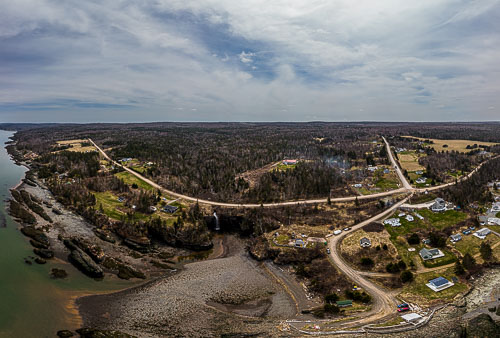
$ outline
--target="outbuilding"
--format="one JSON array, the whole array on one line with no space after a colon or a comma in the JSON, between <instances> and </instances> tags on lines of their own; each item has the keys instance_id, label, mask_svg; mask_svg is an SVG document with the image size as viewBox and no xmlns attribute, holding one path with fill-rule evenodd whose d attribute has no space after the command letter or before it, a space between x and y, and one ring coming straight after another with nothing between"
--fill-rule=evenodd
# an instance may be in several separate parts
<instances>
[{"instance_id":1,"label":"outbuilding","mask_svg":"<svg viewBox=\"0 0 500 338\"><path fill-rule=\"evenodd\" d=\"M420 315L416 313L410 313L402 316L400 317L408 323L414 323L420 321L423 317Z\"/></svg>"},{"instance_id":2,"label":"outbuilding","mask_svg":"<svg viewBox=\"0 0 500 338\"><path fill-rule=\"evenodd\" d=\"M362 238L361 238L360 242L360 246L364 248L370 247L371 246L371 242L369 238L364 237Z\"/></svg>"}]
</instances>

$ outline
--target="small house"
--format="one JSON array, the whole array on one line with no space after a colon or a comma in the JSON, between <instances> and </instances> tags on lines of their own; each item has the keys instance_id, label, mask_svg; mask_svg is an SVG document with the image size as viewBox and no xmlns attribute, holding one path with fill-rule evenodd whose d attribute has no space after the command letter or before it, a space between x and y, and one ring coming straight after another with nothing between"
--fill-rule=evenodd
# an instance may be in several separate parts
<instances>
[{"instance_id":1,"label":"small house","mask_svg":"<svg viewBox=\"0 0 500 338\"><path fill-rule=\"evenodd\" d=\"M305 244L304 240L303 240L299 238L300 239L296 239L295 242L295 247L302 248L306 247L305 246Z\"/></svg>"},{"instance_id":2,"label":"small house","mask_svg":"<svg viewBox=\"0 0 500 338\"><path fill-rule=\"evenodd\" d=\"M442 277L437 277L437 278L430 280L429 281L426 285L428 287L434 291L434 292L438 292L450 287L454 285L455 284Z\"/></svg>"},{"instance_id":3,"label":"small house","mask_svg":"<svg viewBox=\"0 0 500 338\"><path fill-rule=\"evenodd\" d=\"M453 242L457 242L461 240L462 240L462 236L459 234L454 234L450 236L450 240Z\"/></svg>"},{"instance_id":4,"label":"small house","mask_svg":"<svg viewBox=\"0 0 500 338\"><path fill-rule=\"evenodd\" d=\"M430 207L431 211L436 212L442 212L446 210L446 202L441 198L436 198L434 202Z\"/></svg>"},{"instance_id":5,"label":"small house","mask_svg":"<svg viewBox=\"0 0 500 338\"><path fill-rule=\"evenodd\" d=\"M420 321L422 318L422 316L416 313L411 313L407 314L400 317L408 323L414 323Z\"/></svg>"},{"instance_id":6,"label":"small house","mask_svg":"<svg viewBox=\"0 0 500 338\"><path fill-rule=\"evenodd\" d=\"M294 165L298 163L298 160L294 159L286 159L288 160L283 160L282 163L284 165Z\"/></svg>"},{"instance_id":7,"label":"small house","mask_svg":"<svg viewBox=\"0 0 500 338\"><path fill-rule=\"evenodd\" d=\"M371 242L370 239L369 239L365 237L362 238L361 238L360 242L360 246L364 248L370 247L371 246Z\"/></svg>"},{"instance_id":8,"label":"small house","mask_svg":"<svg viewBox=\"0 0 500 338\"><path fill-rule=\"evenodd\" d=\"M336 305L339 307L347 307L352 306L352 300L342 300L340 301L336 301Z\"/></svg>"},{"instance_id":9,"label":"small house","mask_svg":"<svg viewBox=\"0 0 500 338\"><path fill-rule=\"evenodd\" d=\"M422 175L423 173L423 171L421 170L419 170L414 173L417 175Z\"/></svg>"},{"instance_id":10,"label":"small house","mask_svg":"<svg viewBox=\"0 0 500 338\"><path fill-rule=\"evenodd\" d=\"M427 178L423 177L421 177L419 178L415 181L417 184L425 184L427 182Z\"/></svg>"},{"instance_id":11,"label":"small house","mask_svg":"<svg viewBox=\"0 0 500 338\"><path fill-rule=\"evenodd\" d=\"M167 205L162 208L162 211L169 213L175 213L178 209L178 207L170 205Z\"/></svg>"},{"instance_id":12,"label":"small house","mask_svg":"<svg viewBox=\"0 0 500 338\"><path fill-rule=\"evenodd\" d=\"M411 215L407 215L406 218L407 221L412 222L414 221L414 217Z\"/></svg>"},{"instance_id":13,"label":"small house","mask_svg":"<svg viewBox=\"0 0 500 338\"><path fill-rule=\"evenodd\" d=\"M487 228L482 228L474 233L474 237L475 236L481 239L485 239L487 235L491 233L491 230Z\"/></svg>"},{"instance_id":14,"label":"small house","mask_svg":"<svg viewBox=\"0 0 500 338\"><path fill-rule=\"evenodd\" d=\"M362 184L361 184L357 183L359 184L354 184L353 187L356 188L361 188L362 186Z\"/></svg>"},{"instance_id":15,"label":"small house","mask_svg":"<svg viewBox=\"0 0 500 338\"><path fill-rule=\"evenodd\" d=\"M436 248L428 249L424 248L420 250L419 254L424 261L430 260L442 257L444 257L444 253L440 250Z\"/></svg>"},{"instance_id":16,"label":"small house","mask_svg":"<svg viewBox=\"0 0 500 338\"><path fill-rule=\"evenodd\" d=\"M156 212L157 211L157 207L155 206L150 206L150 208L149 208L151 212Z\"/></svg>"},{"instance_id":17,"label":"small house","mask_svg":"<svg viewBox=\"0 0 500 338\"><path fill-rule=\"evenodd\" d=\"M400 220L397 218L389 218L391 219L384 220L383 224L390 225L393 227L397 227L401 226Z\"/></svg>"},{"instance_id":18,"label":"small house","mask_svg":"<svg viewBox=\"0 0 500 338\"><path fill-rule=\"evenodd\" d=\"M496 217L492 217L488 218L488 225L500 225L500 218Z\"/></svg>"}]
</instances>

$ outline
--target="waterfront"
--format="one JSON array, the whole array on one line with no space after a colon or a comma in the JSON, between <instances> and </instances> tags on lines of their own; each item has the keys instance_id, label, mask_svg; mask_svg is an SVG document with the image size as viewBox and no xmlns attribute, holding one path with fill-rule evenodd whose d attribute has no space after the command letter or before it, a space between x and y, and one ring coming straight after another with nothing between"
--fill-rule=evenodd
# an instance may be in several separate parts
<instances>
[{"instance_id":1,"label":"waterfront","mask_svg":"<svg viewBox=\"0 0 500 338\"><path fill-rule=\"evenodd\" d=\"M60 260L52 260L43 266L35 263L31 265L24 263L25 257L34 256L31 246L24 236L18 231L19 226L6 212L6 201L10 196L9 189L17 185L23 177L27 169L14 163L6 151L5 144L14 133L0 130L0 220L5 220L5 227L0 227L0 337L54 337L57 331L61 329L73 329L81 327L81 321L77 310L74 305L74 301L78 296L122 289L134 285L134 283L122 280L106 278L102 281L96 281L85 276L75 269L72 265ZM51 269L56 267L65 269L69 275L66 279L60 280L51 279L49 275Z\"/></svg>"}]
</instances>

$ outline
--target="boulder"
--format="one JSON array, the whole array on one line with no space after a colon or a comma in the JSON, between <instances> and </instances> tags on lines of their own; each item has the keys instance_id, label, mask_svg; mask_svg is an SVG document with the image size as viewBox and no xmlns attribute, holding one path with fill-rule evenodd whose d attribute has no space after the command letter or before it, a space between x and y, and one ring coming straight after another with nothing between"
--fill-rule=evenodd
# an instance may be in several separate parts
<instances>
[{"instance_id":1,"label":"boulder","mask_svg":"<svg viewBox=\"0 0 500 338\"><path fill-rule=\"evenodd\" d=\"M85 274L93 278L102 278L104 275L103 271L99 265L94 262L90 256L89 256L79 248L75 248L68 257L69 261Z\"/></svg>"},{"instance_id":2,"label":"boulder","mask_svg":"<svg viewBox=\"0 0 500 338\"><path fill-rule=\"evenodd\" d=\"M44 259L39 257L36 257L35 260L36 263L39 264L45 264L48 262Z\"/></svg>"},{"instance_id":3,"label":"boulder","mask_svg":"<svg viewBox=\"0 0 500 338\"><path fill-rule=\"evenodd\" d=\"M66 338L73 337L74 335L74 333L68 330L61 330L57 332L57 336L62 338Z\"/></svg>"},{"instance_id":4,"label":"boulder","mask_svg":"<svg viewBox=\"0 0 500 338\"><path fill-rule=\"evenodd\" d=\"M52 269L50 274L51 278L56 279L62 279L67 277L68 275L66 271L64 269L52 268Z\"/></svg>"},{"instance_id":5,"label":"boulder","mask_svg":"<svg viewBox=\"0 0 500 338\"><path fill-rule=\"evenodd\" d=\"M466 330L466 337L500 337L500 325L496 324L492 319L490 315L483 313L473 318L467 323Z\"/></svg>"},{"instance_id":6,"label":"boulder","mask_svg":"<svg viewBox=\"0 0 500 338\"><path fill-rule=\"evenodd\" d=\"M54 253L53 251L49 249L45 249L35 248L33 251L35 254L41 257L46 259L50 259L54 257Z\"/></svg>"},{"instance_id":7,"label":"boulder","mask_svg":"<svg viewBox=\"0 0 500 338\"><path fill-rule=\"evenodd\" d=\"M137 238L131 239L126 237L123 241L124 244L130 248L141 253L147 253L151 251L151 248L149 239L145 238Z\"/></svg>"},{"instance_id":8,"label":"boulder","mask_svg":"<svg viewBox=\"0 0 500 338\"><path fill-rule=\"evenodd\" d=\"M115 244L114 243L117 241L110 235L112 234L108 231L99 229L95 229L95 233L97 237L104 241Z\"/></svg>"},{"instance_id":9,"label":"boulder","mask_svg":"<svg viewBox=\"0 0 500 338\"><path fill-rule=\"evenodd\" d=\"M37 241L33 239L30 239L30 244L34 247L36 248L47 249L49 248L49 246L43 243Z\"/></svg>"},{"instance_id":10,"label":"boulder","mask_svg":"<svg viewBox=\"0 0 500 338\"><path fill-rule=\"evenodd\" d=\"M50 246L50 242L48 237L43 233L43 231L36 229L32 226L21 227L21 232L26 236L31 238L36 241L43 244L43 245Z\"/></svg>"}]
</instances>

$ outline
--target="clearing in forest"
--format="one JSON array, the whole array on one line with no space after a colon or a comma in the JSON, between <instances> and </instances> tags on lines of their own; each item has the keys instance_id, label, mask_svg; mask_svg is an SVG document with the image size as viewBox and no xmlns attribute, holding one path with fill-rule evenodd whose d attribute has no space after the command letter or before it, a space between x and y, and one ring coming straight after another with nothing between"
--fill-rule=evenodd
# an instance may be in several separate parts
<instances>
[{"instance_id":1,"label":"clearing in forest","mask_svg":"<svg viewBox=\"0 0 500 338\"><path fill-rule=\"evenodd\" d=\"M475 145L480 146L491 146L496 145L499 143L477 141L471 140L447 140L435 139L423 138L411 136L403 136L403 137L415 139L423 141L428 140L432 141L434 143L428 144L437 151L441 151L446 150L450 151L467 152L473 149L472 147ZM470 146L468 150L467 146Z\"/></svg>"},{"instance_id":2,"label":"clearing in forest","mask_svg":"<svg viewBox=\"0 0 500 338\"><path fill-rule=\"evenodd\" d=\"M76 139L74 140L57 141L58 146L69 146L69 148L63 150L69 151L76 152L94 152L98 150L87 140L81 139Z\"/></svg>"},{"instance_id":3,"label":"clearing in forest","mask_svg":"<svg viewBox=\"0 0 500 338\"><path fill-rule=\"evenodd\" d=\"M425 167L421 166L418 161L420 156L416 153L412 151L406 151L408 152L403 152L398 154L398 158L401 165L403 169L408 171L409 172L421 170L425 170Z\"/></svg>"}]
</instances>

